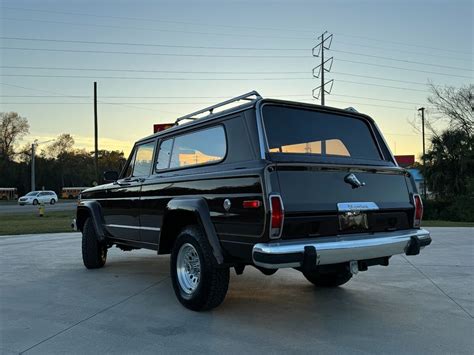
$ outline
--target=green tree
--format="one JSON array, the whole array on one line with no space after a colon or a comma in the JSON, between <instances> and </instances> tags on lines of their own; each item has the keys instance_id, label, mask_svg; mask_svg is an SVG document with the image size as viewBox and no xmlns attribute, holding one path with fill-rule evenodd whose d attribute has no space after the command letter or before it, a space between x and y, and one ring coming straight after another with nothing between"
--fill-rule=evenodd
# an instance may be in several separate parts
<instances>
[{"instance_id":1,"label":"green tree","mask_svg":"<svg viewBox=\"0 0 474 355\"><path fill-rule=\"evenodd\" d=\"M68 133L64 133L60 135L46 148L46 153L51 157L56 158L62 154L67 152L71 152L73 149L75 142L74 138Z\"/></svg>"},{"instance_id":2,"label":"green tree","mask_svg":"<svg viewBox=\"0 0 474 355\"><path fill-rule=\"evenodd\" d=\"M9 160L13 160L14 153L14 147L17 142L22 139L25 135L29 133L29 126L27 118L21 117L18 113L14 112L0 112L0 159L5 161Z\"/></svg>"},{"instance_id":3,"label":"green tree","mask_svg":"<svg viewBox=\"0 0 474 355\"><path fill-rule=\"evenodd\" d=\"M448 200L452 200L459 196L465 196L474 193L468 187L472 185L471 181L474 177L474 141L473 136L461 129L453 129L444 131L441 135L432 137L431 146L425 156L426 162L426 167L423 172L427 183L428 189L438 198Z\"/></svg>"}]
</instances>

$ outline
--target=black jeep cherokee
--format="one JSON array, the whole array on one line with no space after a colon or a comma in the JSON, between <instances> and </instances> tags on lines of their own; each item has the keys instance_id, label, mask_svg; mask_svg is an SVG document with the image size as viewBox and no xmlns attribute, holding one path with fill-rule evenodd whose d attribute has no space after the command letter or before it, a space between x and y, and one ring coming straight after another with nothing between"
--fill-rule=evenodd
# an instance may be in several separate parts
<instances>
[{"instance_id":1,"label":"black jeep cherokee","mask_svg":"<svg viewBox=\"0 0 474 355\"><path fill-rule=\"evenodd\" d=\"M261 98L255 91L177 119L175 126L137 142L122 173L106 172L104 178L109 183L83 191L77 210L76 225L83 235L82 246L83 260L86 268L99 268L105 265L108 248L114 245L124 250L143 248L156 250L158 254L171 254L171 278L177 298L186 307L193 310L212 309L224 300L228 288L230 267L240 275L246 265L252 265L268 276L280 268L296 268L315 286L332 287L344 284L356 273L374 265L387 265L391 256L397 254L415 255L431 241L429 233L420 228L423 207L413 179L408 172L398 166L373 119L357 112L301 103ZM217 109L231 104L231 108L216 113Z\"/></svg>"}]
</instances>

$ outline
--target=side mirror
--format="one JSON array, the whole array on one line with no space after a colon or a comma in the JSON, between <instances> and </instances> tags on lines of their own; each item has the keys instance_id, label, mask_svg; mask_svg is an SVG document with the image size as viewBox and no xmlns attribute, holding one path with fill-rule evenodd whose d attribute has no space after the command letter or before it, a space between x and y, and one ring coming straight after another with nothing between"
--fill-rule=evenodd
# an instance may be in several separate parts
<instances>
[{"instance_id":1,"label":"side mirror","mask_svg":"<svg viewBox=\"0 0 474 355\"><path fill-rule=\"evenodd\" d=\"M119 173L116 171L105 171L103 175L104 182L108 183L117 181L119 178Z\"/></svg>"}]
</instances>

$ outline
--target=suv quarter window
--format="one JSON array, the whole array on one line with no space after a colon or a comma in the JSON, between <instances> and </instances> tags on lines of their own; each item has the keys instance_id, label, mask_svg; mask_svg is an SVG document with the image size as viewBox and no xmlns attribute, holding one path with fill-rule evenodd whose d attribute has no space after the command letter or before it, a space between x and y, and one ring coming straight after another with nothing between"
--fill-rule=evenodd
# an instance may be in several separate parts
<instances>
[{"instance_id":1,"label":"suv quarter window","mask_svg":"<svg viewBox=\"0 0 474 355\"><path fill-rule=\"evenodd\" d=\"M227 153L227 142L224 126L220 125L183 134L166 140L161 143L156 166L156 170L183 168L183 167L203 165L213 163L217 163L223 160Z\"/></svg>"}]
</instances>

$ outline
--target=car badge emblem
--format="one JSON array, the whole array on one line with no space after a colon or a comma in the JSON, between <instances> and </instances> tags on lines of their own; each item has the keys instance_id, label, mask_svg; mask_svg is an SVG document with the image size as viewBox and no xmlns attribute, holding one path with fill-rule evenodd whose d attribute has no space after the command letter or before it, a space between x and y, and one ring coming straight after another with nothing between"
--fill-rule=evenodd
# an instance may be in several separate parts
<instances>
[{"instance_id":1,"label":"car badge emblem","mask_svg":"<svg viewBox=\"0 0 474 355\"><path fill-rule=\"evenodd\" d=\"M225 199L223 205L223 206L226 211L230 211L229 210L231 207L231 201L229 199Z\"/></svg>"},{"instance_id":2,"label":"car badge emblem","mask_svg":"<svg viewBox=\"0 0 474 355\"><path fill-rule=\"evenodd\" d=\"M356 175L352 173L347 175L344 178L344 182L345 182L351 185L353 189L361 187L366 185L365 182L361 182L356 176Z\"/></svg>"}]
</instances>

